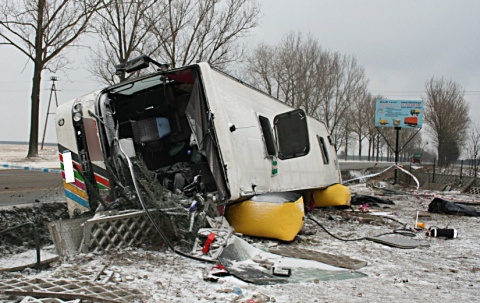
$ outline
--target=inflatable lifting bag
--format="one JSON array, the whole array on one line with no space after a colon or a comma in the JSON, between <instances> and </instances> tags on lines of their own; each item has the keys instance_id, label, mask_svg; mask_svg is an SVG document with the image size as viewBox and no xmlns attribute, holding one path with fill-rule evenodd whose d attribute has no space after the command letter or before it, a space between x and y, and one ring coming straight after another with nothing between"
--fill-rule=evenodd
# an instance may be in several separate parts
<instances>
[{"instance_id":1,"label":"inflatable lifting bag","mask_svg":"<svg viewBox=\"0 0 480 303\"><path fill-rule=\"evenodd\" d=\"M304 210L303 199L301 195L296 193L270 193L272 194L256 195L248 200L227 206L225 215L229 223L236 232L251 236L270 238L286 241L292 241L302 228L304 221Z\"/></svg>"},{"instance_id":2,"label":"inflatable lifting bag","mask_svg":"<svg viewBox=\"0 0 480 303\"><path fill-rule=\"evenodd\" d=\"M351 195L350 191L348 187L341 184L335 184L321 190L317 190L313 191L313 196L315 203L315 207L322 207L345 206L350 206Z\"/></svg>"}]
</instances>

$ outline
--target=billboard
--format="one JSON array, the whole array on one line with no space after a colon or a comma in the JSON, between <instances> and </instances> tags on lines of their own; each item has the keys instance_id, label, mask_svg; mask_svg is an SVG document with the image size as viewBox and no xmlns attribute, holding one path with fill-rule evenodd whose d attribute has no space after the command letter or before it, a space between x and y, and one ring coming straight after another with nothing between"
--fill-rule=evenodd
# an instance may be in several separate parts
<instances>
[{"instance_id":1,"label":"billboard","mask_svg":"<svg viewBox=\"0 0 480 303\"><path fill-rule=\"evenodd\" d=\"M389 127L412 128L422 128L423 114L423 100L376 100L375 123L375 127Z\"/></svg>"}]
</instances>

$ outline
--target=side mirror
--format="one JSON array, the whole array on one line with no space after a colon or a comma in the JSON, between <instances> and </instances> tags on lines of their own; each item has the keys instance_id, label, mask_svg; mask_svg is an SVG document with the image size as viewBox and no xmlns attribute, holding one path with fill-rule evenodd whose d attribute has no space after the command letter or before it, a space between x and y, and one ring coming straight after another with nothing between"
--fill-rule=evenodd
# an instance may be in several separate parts
<instances>
[{"instance_id":1,"label":"side mirror","mask_svg":"<svg viewBox=\"0 0 480 303\"><path fill-rule=\"evenodd\" d=\"M115 66L117 75L122 73L125 72L130 73L149 67L150 62L151 63L157 66L162 70L164 70L168 69L168 64L161 64L157 62L149 57L145 55L140 56L128 61L129 62L119 64Z\"/></svg>"},{"instance_id":2,"label":"side mirror","mask_svg":"<svg viewBox=\"0 0 480 303\"><path fill-rule=\"evenodd\" d=\"M149 67L149 63L151 60L148 56L144 55L142 55L131 60L126 63L125 64L125 71L129 73L130 73Z\"/></svg>"}]
</instances>

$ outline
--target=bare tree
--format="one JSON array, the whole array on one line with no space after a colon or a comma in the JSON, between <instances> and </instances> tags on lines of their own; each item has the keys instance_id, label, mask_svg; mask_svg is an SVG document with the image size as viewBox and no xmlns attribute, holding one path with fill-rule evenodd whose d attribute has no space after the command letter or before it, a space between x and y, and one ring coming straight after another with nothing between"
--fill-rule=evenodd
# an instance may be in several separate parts
<instances>
[{"instance_id":1,"label":"bare tree","mask_svg":"<svg viewBox=\"0 0 480 303\"><path fill-rule=\"evenodd\" d=\"M274 74L277 84L278 96L287 104L296 108L301 108L305 110L308 115L315 116L322 100L324 86L318 85L323 81L329 61L329 54L323 51L318 41L309 34L305 40L301 33L295 34L291 33L285 37L277 48L276 55L275 66L273 66Z\"/></svg>"},{"instance_id":2,"label":"bare tree","mask_svg":"<svg viewBox=\"0 0 480 303\"><path fill-rule=\"evenodd\" d=\"M346 112L352 101L366 92L367 80L363 68L358 65L354 57L323 51L318 41L309 34L305 39L301 33L289 33L277 46L270 46L263 44L254 49L251 55L247 59L246 73L248 77L246 81L276 98L295 108L302 108L310 115L317 119L326 123L337 150L347 142L349 126L346 119Z\"/></svg>"},{"instance_id":3,"label":"bare tree","mask_svg":"<svg viewBox=\"0 0 480 303\"><path fill-rule=\"evenodd\" d=\"M280 43L276 46L269 46L262 43L254 49L252 55L247 58L247 66L248 82L272 96L295 108L303 108L310 115L314 115L321 100L322 94L321 88L318 84L322 79L325 66L328 62L328 53L322 51L318 42L309 34L305 40L301 33L296 34L290 33L284 37Z\"/></svg>"},{"instance_id":4,"label":"bare tree","mask_svg":"<svg viewBox=\"0 0 480 303\"><path fill-rule=\"evenodd\" d=\"M470 175L476 177L478 173L478 168L480 164L480 126L477 122L477 124L471 127L468 134L467 143L467 152L466 156L469 160L471 165L470 166Z\"/></svg>"},{"instance_id":5,"label":"bare tree","mask_svg":"<svg viewBox=\"0 0 480 303\"><path fill-rule=\"evenodd\" d=\"M112 1L102 0L101 1L105 9L99 11L94 18L92 25L100 40L100 47L91 54L89 71L98 78L103 80L109 84L113 84L118 81L122 82L132 75L127 76L123 73L115 75L115 66L120 63L125 63L132 58L142 54L150 56L161 47L152 31L154 25L162 19L165 13L163 3L155 0L135 1L111 0Z\"/></svg>"},{"instance_id":6,"label":"bare tree","mask_svg":"<svg viewBox=\"0 0 480 303\"><path fill-rule=\"evenodd\" d=\"M337 150L342 146L342 139L346 137L344 133L352 128L346 127L348 118L346 114L347 110L351 105L351 102L366 92L368 82L363 67L359 66L355 57L334 53L331 58L331 61L327 70L327 74L326 81L321 84L325 85L324 96L320 105L318 114L318 119L326 123L329 129Z\"/></svg>"},{"instance_id":7,"label":"bare tree","mask_svg":"<svg viewBox=\"0 0 480 303\"><path fill-rule=\"evenodd\" d=\"M278 82L279 82L279 78L274 76L278 74L277 67L279 65L272 61L276 60L275 52L275 48L260 42L253 51L251 55L246 58L246 70L243 76L245 80L264 92L273 97L279 99L281 98Z\"/></svg>"},{"instance_id":8,"label":"bare tree","mask_svg":"<svg viewBox=\"0 0 480 303\"><path fill-rule=\"evenodd\" d=\"M31 124L30 131L28 157L38 157L38 134L41 74L44 69L48 69L53 72L58 69L63 67L69 62L62 53L67 47L72 45L79 37L87 31L89 22L94 12L99 9L99 0L25 0L17 1L11 0L3 0L0 6L0 30L0 43L12 46L26 56L34 64L33 71L31 94Z\"/></svg>"},{"instance_id":9,"label":"bare tree","mask_svg":"<svg viewBox=\"0 0 480 303\"><path fill-rule=\"evenodd\" d=\"M225 68L228 64L237 60L243 55L242 48L238 45L239 39L248 34L250 30L257 26L260 12L260 8L255 0L207 0L203 1L181 0L174 1L168 0L162 0L166 12L162 13L163 19L154 23L153 31L160 47L157 53L157 59L174 67L204 61L220 68Z\"/></svg>"},{"instance_id":10,"label":"bare tree","mask_svg":"<svg viewBox=\"0 0 480 303\"><path fill-rule=\"evenodd\" d=\"M376 100L386 99L382 95L371 96L369 93L369 98L368 102L365 102L363 110L368 113L367 124L366 137L368 141L368 161L375 159L376 155L376 161L380 160L379 159L379 153L380 147L383 143L375 125L374 117L375 117L376 104Z\"/></svg>"},{"instance_id":11,"label":"bare tree","mask_svg":"<svg viewBox=\"0 0 480 303\"><path fill-rule=\"evenodd\" d=\"M425 123L429 128L437 148L438 156L438 164L441 166L447 166L457 160L462 151L462 146L465 141L466 133L470 122L469 115L469 107L464 97L464 91L458 83L451 81L447 81L442 78L437 79L433 77L425 84L427 96L425 100L425 110L424 117Z\"/></svg>"},{"instance_id":12,"label":"bare tree","mask_svg":"<svg viewBox=\"0 0 480 303\"><path fill-rule=\"evenodd\" d=\"M351 132L355 133L358 144L358 151L359 159L361 159L362 153L362 141L367 137L370 124L368 120L373 120L372 112L369 106L371 102L372 98L370 94L365 91L358 91L359 95L353 100L350 107L347 112L347 114L349 117L349 123Z\"/></svg>"}]
</instances>

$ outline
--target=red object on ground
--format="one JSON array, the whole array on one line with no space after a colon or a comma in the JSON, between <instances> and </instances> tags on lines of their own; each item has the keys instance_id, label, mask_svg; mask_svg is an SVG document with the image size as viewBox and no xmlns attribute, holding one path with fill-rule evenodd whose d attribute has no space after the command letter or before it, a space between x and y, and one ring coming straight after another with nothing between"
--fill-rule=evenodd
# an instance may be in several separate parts
<instances>
[{"instance_id":1,"label":"red object on ground","mask_svg":"<svg viewBox=\"0 0 480 303\"><path fill-rule=\"evenodd\" d=\"M216 236L212 231L207 238L207 239L202 249L202 252L205 254L209 251L211 243L212 243Z\"/></svg>"},{"instance_id":2,"label":"red object on ground","mask_svg":"<svg viewBox=\"0 0 480 303\"><path fill-rule=\"evenodd\" d=\"M227 270L222 264L218 263L218 264L212 267L211 270L222 270L227 271Z\"/></svg>"},{"instance_id":3,"label":"red object on ground","mask_svg":"<svg viewBox=\"0 0 480 303\"><path fill-rule=\"evenodd\" d=\"M370 205L368 204L363 204L359 206L359 211L364 212L368 212L370 209Z\"/></svg>"}]
</instances>

